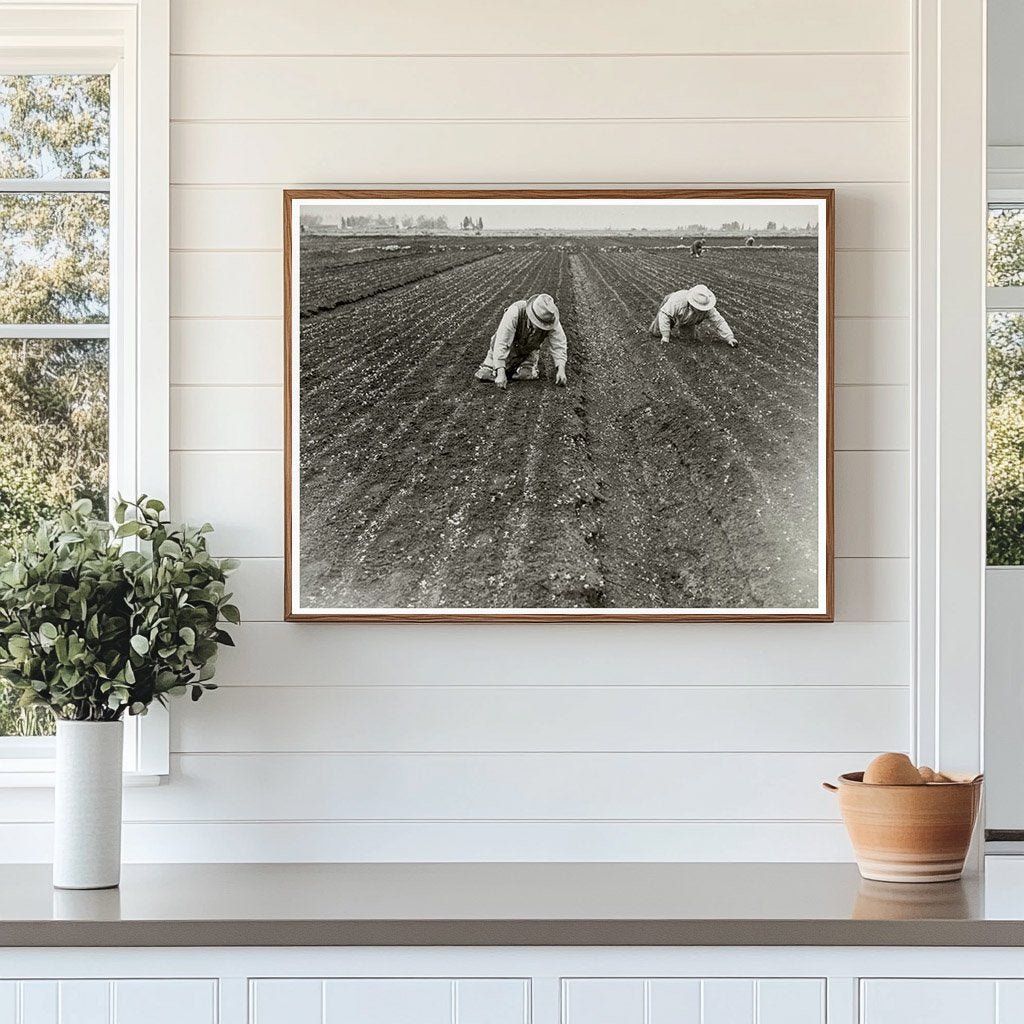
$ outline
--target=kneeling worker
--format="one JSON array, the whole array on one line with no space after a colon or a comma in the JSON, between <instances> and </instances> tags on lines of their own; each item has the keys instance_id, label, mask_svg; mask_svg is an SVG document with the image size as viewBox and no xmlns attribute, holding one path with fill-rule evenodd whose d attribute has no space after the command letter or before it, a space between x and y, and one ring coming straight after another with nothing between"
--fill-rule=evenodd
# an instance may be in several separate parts
<instances>
[{"instance_id":1,"label":"kneeling worker","mask_svg":"<svg viewBox=\"0 0 1024 1024\"><path fill-rule=\"evenodd\" d=\"M566 386L567 339L559 319L558 309L551 295L541 293L512 303L504 313L496 331L490 340L487 356L474 375L478 381L493 382L501 389L506 389L508 380L535 380L539 375L539 358L541 349L546 342L556 369L555 383L560 386Z\"/></svg>"},{"instance_id":2,"label":"kneeling worker","mask_svg":"<svg viewBox=\"0 0 1024 1024\"><path fill-rule=\"evenodd\" d=\"M719 338L731 347L736 347L738 343L728 323L716 308L716 298L709 288L700 284L674 292L664 298L657 314L649 327L649 334L667 344L673 336L687 335L692 340L698 325L706 321L713 329Z\"/></svg>"}]
</instances>

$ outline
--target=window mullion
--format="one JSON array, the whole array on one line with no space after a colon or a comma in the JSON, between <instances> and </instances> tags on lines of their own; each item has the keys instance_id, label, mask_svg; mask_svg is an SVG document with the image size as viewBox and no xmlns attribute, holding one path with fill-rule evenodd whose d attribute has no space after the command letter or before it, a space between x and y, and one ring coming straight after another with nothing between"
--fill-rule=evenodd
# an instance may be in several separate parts
<instances>
[{"instance_id":1,"label":"window mullion","mask_svg":"<svg viewBox=\"0 0 1024 1024\"><path fill-rule=\"evenodd\" d=\"M53 339L64 340L93 339L108 339L111 332L110 323L94 324L61 324L0 324L0 338L11 338L21 340Z\"/></svg>"},{"instance_id":2,"label":"window mullion","mask_svg":"<svg viewBox=\"0 0 1024 1024\"><path fill-rule=\"evenodd\" d=\"M112 190L110 178L19 179L11 178L0 178L0 193L108 193Z\"/></svg>"}]
</instances>

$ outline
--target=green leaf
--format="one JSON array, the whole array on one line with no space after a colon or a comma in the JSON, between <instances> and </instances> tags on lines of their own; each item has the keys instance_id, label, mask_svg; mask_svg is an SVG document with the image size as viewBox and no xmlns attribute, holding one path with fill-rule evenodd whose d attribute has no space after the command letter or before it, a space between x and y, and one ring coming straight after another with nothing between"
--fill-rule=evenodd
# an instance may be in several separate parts
<instances>
[{"instance_id":1,"label":"green leaf","mask_svg":"<svg viewBox=\"0 0 1024 1024\"><path fill-rule=\"evenodd\" d=\"M148 655L150 648L150 643L147 637L140 634L136 634L131 637L130 644L134 651L141 656Z\"/></svg>"},{"instance_id":2,"label":"green leaf","mask_svg":"<svg viewBox=\"0 0 1024 1024\"><path fill-rule=\"evenodd\" d=\"M167 539L161 543L158 549L158 554L165 557L180 558L184 555L181 546L173 540Z\"/></svg>"},{"instance_id":3,"label":"green leaf","mask_svg":"<svg viewBox=\"0 0 1024 1024\"><path fill-rule=\"evenodd\" d=\"M221 615L229 622L236 625L240 625L240 611L235 605L227 604L220 608Z\"/></svg>"},{"instance_id":4,"label":"green leaf","mask_svg":"<svg viewBox=\"0 0 1024 1024\"><path fill-rule=\"evenodd\" d=\"M59 634L57 627L51 622L42 622L39 628L39 632L42 637L52 642L56 640Z\"/></svg>"}]
</instances>

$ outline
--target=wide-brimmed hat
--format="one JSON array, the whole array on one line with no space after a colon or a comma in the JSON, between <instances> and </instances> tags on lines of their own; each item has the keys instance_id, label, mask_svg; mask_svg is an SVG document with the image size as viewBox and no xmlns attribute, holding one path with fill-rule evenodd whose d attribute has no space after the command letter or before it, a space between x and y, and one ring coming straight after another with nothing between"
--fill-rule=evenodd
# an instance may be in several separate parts
<instances>
[{"instance_id":1,"label":"wide-brimmed hat","mask_svg":"<svg viewBox=\"0 0 1024 1024\"><path fill-rule=\"evenodd\" d=\"M703 285L696 285L688 290L688 304L695 309L702 312L707 312L714 308L716 304L716 297L710 289Z\"/></svg>"},{"instance_id":2,"label":"wide-brimmed hat","mask_svg":"<svg viewBox=\"0 0 1024 1024\"><path fill-rule=\"evenodd\" d=\"M552 297L544 292L529 298L526 308L527 315L531 323L540 330L551 331L558 325L558 309Z\"/></svg>"}]
</instances>

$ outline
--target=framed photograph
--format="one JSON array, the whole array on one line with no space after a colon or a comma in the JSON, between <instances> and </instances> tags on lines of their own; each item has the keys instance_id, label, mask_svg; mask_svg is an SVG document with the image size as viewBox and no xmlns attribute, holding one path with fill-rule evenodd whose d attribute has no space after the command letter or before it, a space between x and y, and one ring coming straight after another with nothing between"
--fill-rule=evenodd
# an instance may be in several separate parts
<instances>
[{"instance_id":1,"label":"framed photograph","mask_svg":"<svg viewBox=\"0 0 1024 1024\"><path fill-rule=\"evenodd\" d=\"M286 617L293 620L366 621L833 620L832 398L833 384L834 196L831 190L558 190L303 190L284 193L286 380Z\"/></svg>"}]
</instances>

